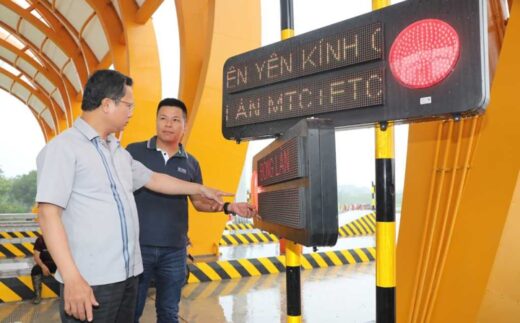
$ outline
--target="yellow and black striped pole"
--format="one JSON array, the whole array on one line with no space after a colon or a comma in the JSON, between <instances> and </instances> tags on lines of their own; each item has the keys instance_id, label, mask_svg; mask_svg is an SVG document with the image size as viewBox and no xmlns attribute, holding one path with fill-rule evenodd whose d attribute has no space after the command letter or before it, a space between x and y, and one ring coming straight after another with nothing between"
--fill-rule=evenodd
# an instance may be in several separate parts
<instances>
[{"instance_id":1,"label":"yellow and black striped pole","mask_svg":"<svg viewBox=\"0 0 520 323\"><path fill-rule=\"evenodd\" d=\"M300 276L301 260L302 246L294 242L287 240L286 249L286 283L287 305L287 323L301 323L301 280Z\"/></svg>"},{"instance_id":2,"label":"yellow and black striped pole","mask_svg":"<svg viewBox=\"0 0 520 323\"><path fill-rule=\"evenodd\" d=\"M286 265L286 283L287 305L287 323L301 323L301 281L300 274L301 262L302 246L294 242L286 240L285 243ZM280 0L281 14L281 38L284 40L294 36L293 9L293 5L292 0Z\"/></svg>"},{"instance_id":3,"label":"yellow and black striped pole","mask_svg":"<svg viewBox=\"0 0 520 323\"><path fill-rule=\"evenodd\" d=\"M392 323L396 321L396 301L395 288L396 284L395 273L395 198L394 178L395 176L394 163L394 129L391 123L382 122L376 126L376 323Z\"/></svg>"},{"instance_id":4,"label":"yellow and black striped pole","mask_svg":"<svg viewBox=\"0 0 520 323\"><path fill-rule=\"evenodd\" d=\"M392 122L381 122L376 127L375 133L376 137L376 323L392 323L396 322L396 287L395 218L395 186L394 151L394 130ZM389 0L372 0L372 6L373 10L380 9L391 4Z\"/></svg>"},{"instance_id":5,"label":"yellow and black striped pole","mask_svg":"<svg viewBox=\"0 0 520 323\"><path fill-rule=\"evenodd\" d=\"M280 0L281 14L281 36L282 40L284 40L294 36L294 32L293 9L293 5L292 0Z\"/></svg>"}]
</instances>

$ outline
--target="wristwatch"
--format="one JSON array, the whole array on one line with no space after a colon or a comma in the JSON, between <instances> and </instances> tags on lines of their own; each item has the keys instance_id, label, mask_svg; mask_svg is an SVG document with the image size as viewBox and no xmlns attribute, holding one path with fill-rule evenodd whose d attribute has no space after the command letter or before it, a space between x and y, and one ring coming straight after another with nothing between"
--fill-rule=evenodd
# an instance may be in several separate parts
<instances>
[{"instance_id":1,"label":"wristwatch","mask_svg":"<svg viewBox=\"0 0 520 323\"><path fill-rule=\"evenodd\" d=\"M230 214L234 215L234 213L230 211L229 210L228 208L230 204L229 202L225 202L223 205L223 212L226 214Z\"/></svg>"}]
</instances>

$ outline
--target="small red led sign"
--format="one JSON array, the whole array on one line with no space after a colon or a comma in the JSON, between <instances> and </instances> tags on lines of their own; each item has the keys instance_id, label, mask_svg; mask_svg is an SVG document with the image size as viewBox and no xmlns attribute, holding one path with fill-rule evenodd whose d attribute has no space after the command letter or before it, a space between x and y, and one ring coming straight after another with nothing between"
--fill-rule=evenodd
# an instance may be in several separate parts
<instances>
[{"instance_id":1,"label":"small red led sign","mask_svg":"<svg viewBox=\"0 0 520 323\"><path fill-rule=\"evenodd\" d=\"M300 121L253 157L252 199L256 204L260 218L254 218L255 227L274 234L278 236L306 246L331 246L336 243L338 236L337 191L335 147L335 133L332 121L318 118L300 120Z\"/></svg>"},{"instance_id":2,"label":"small red led sign","mask_svg":"<svg viewBox=\"0 0 520 323\"><path fill-rule=\"evenodd\" d=\"M263 186L270 185L298 178L304 176L304 167L302 159L303 149L302 147L303 143L301 138L296 137L289 140L285 143L262 158L258 160L256 169L258 176L258 185Z\"/></svg>"},{"instance_id":3,"label":"small red led sign","mask_svg":"<svg viewBox=\"0 0 520 323\"><path fill-rule=\"evenodd\" d=\"M389 55L389 62L391 70L394 76L400 83L409 88L427 88L439 83L443 80L451 73L459 58L460 50L460 44L459 37L454 28L444 21L436 19L424 19L411 24L399 33L391 47Z\"/></svg>"}]
</instances>

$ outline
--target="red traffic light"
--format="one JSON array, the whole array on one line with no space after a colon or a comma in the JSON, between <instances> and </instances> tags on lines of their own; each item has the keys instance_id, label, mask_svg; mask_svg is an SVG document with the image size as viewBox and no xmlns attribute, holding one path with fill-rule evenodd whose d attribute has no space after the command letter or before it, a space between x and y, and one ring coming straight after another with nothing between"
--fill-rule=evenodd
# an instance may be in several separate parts
<instances>
[{"instance_id":1,"label":"red traffic light","mask_svg":"<svg viewBox=\"0 0 520 323\"><path fill-rule=\"evenodd\" d=\"M454 28L444 21L436 19L424 19L411 24L398 34L389 52L389 62L392 73L397 80L403 85L409 88L427 88L439 83L449 75L458 61L460 52L460 44L459 37Z\"/></svg>"}]
</instances>

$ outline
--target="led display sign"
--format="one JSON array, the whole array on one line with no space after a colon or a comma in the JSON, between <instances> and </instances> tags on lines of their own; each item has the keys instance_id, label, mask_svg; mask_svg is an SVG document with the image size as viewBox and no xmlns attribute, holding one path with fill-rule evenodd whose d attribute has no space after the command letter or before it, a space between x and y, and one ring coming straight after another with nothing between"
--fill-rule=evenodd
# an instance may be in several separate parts
<instances>
[{"instance_id":1,"label":"led display sign","mask_svg":"<svg viewBox=\"0 0 520 323\"><path fill-rule=\"evenodd\" d=\"M253 165L254 173L257 177L254 181L258 185L252 190L257 194L252 198L256 202L261 220L255 218L255 226L295 242L308 246L330 246L336 243L338 235L337 194L335 152L334 128L331 120L317 119L303 119L270 145L254 156Z\"/></svg>"},{"instance_id":2,"label":"led display sign","mask_svg":"<svg viewBox=\"0 0 520 323\"><path fill-rule=\"evenodd\" d=\"M477 113L486 108L489 92L489 77L487 58L487 27L486 0L414 0L397 4L229 58L223 68L223 98L222 127L225 138L239 140L278 136L301 119L312 116L332 119L335 127L365 125L381 121L403 121Z\"/></svg>"}]
</instances>

